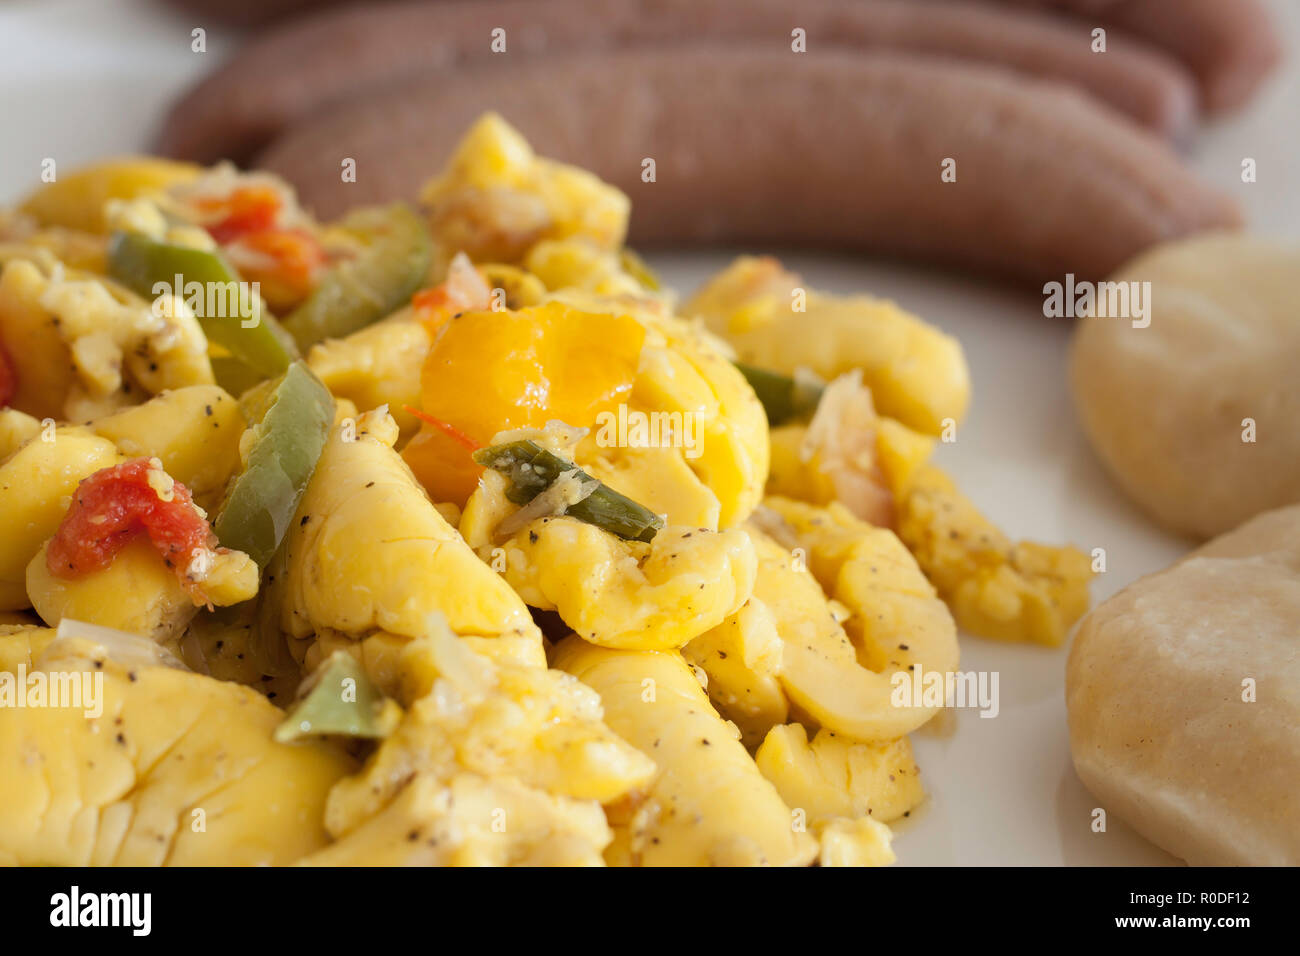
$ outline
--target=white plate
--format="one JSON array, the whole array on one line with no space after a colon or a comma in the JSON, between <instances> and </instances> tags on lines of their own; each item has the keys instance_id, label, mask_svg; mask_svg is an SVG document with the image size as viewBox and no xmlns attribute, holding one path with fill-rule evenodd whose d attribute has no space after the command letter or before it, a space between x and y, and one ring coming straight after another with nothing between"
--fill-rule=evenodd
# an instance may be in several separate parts
<instances>
[{"instance_id":1,"label":"white plate","mask_svg":"<svg viewBox=\"0 0 1300 956\"><path fill-rule=\"evenodd\" d=\"M866 291L888 296L962 339L974 378L974 403L953 444L941 447L937 460L1008 535L1106 550L1107 570L1092 588L1098 602L1142 575L1162 568L1186 550L1188 544L1158 531L1117 492L1088 450L1073 417L1062 377L1070 324L1043 318L1039 296L926 269L848 257L792 253L782 258L814 287L841 292ZM913 736L930 800L898 829L898 857L904 865L1166 864L1176 862L1111 816L1105 833L1092 832L1093 797L1081 786L1069 762L1062 687L1065 651L962 638L962 669L998 672L1001 710L995 719L983 719L973 710L955 711ZM0 7L0 97L4 100L0 199L13 200L36 184L42 159L53 157L63 169L102 156L146 149L167 103L195 77L212 68L233 48L238 38L209 27L206 54L191 51L191 31L202 22L146 0L23 0ZM1251 111L1203 132L1192 162L1209 179L1238 195L1259 232L1300 235L1300 158L1295 117L1300 114L1300 64L1293 60ZM668 283L686 292L728 262L733 251L650 256ZM1274 0L1282 29L1300 51L1300 5ZM1256 160L1260 179L1250 186L1240 182L1241 161L1247 156Z\"/></svg>"}]
</instances>

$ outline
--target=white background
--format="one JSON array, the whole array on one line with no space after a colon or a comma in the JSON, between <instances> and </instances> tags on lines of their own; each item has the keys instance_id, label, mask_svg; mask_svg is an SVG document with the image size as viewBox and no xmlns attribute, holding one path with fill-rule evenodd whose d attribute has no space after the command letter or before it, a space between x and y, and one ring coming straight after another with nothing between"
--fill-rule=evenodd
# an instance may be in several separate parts
<instances>
[{"instance_id":1,"label":"white background","mask_svg":"<svg viewBox=\"0 0 1300 956\"><path fill-rule=\"evenodd\" d=\"M1070 323L1043 318L1039 295L911 266L791 252L783 258L814 288L885 295L958 336L965 345L974 383L974 404L955 444L943 447L938 458L990 517L1012 536L1106 548L1108 571L1093 584L1096 601L1180 556L1189 544L1158 531L1117 492L1091 455L1075 422L1064 385L1064 358ZM1065 652L963 637L962 669L1000 671L1001 714L981 720L974 711L955 713L913 735L930 800L900 827L896 846L901 864L1135 864L1176 862L1111 817L1108 833L1094 835L1089 826L1095 802L1075 777L1069 761L1062 687ZM14 200L36 185L42 157L55 157L63 170L99 157L146 150L168 101L235 48L239 38L210 27L206 55L190 52L190 30L201 22L147 0L11 0L0 8L0 202ZM1292 57L1249 111L1205 129L1191 149L1190 160L1203 176L1238 195L1256 232L1300 237L1300 2L1273 0ZM650 256L669 283L686 292L741 250ZM1239 181L1243 156L1258 160L1258 182L1247 186Z\"/></svg>"}]
</instances>

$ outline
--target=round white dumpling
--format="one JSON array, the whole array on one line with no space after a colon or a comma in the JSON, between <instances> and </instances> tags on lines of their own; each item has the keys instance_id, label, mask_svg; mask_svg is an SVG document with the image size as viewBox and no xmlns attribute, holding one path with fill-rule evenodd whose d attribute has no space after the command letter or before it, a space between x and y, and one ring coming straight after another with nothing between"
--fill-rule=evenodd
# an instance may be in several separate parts
<instances>
[{"instance_id":1,"label":"round white dumpling","mask_svg":"<svg viewBox=\"0 0 1300 956\"><path fill-rule=\"evenodd\" d=\"M1204 538L1224 532L1258 512L1300 501L1300 249L1300 245L1239 235L1212 234L1155 247L1124 266L1110 281L1150 283L1149 314L1138 319L1092 315L1079 321L1071 351L1070 374L1077 412L1096 452L1126 492L1161 523L1176 531Z\"/></svg>"},{"instance_id":2,"label":"round white dumpling","mask_svg":"<svg viewBox=\"0 0 1300 956\"><path fill-rule=\"evenodd\" d=\"M1300 865L1300 505L1261 514L1237 530L1212 541L1165 571L1143 578L1093 610L1081 624L1068 659L1066 685L1071 750L1077 773L1102 806L1167 851L1197 865Z\"/></svg>"}]
</instances>

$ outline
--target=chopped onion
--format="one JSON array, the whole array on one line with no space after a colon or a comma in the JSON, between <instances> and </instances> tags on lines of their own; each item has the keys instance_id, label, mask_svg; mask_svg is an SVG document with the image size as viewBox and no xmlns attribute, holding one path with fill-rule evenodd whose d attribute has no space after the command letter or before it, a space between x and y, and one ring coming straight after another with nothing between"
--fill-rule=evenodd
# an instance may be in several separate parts
<instances>
[{"instance_id":1,"label":"chopped onion","mask_svg":"<svg viewBox=\"0 0 1300 956\"><path fill-rule=\"evenodd\" d=\"M74 642L84 641L100 646L105 650L107 659L127 667L162 666L180 670L189 670L186 665L165 648L147 638L131 633L68 618L64 618L59 624L55 638L43 651L41 657L54 659L59 653L67 652L75 656L85 656L83 649L79 649Z\"/></svg>"}]
</instances>

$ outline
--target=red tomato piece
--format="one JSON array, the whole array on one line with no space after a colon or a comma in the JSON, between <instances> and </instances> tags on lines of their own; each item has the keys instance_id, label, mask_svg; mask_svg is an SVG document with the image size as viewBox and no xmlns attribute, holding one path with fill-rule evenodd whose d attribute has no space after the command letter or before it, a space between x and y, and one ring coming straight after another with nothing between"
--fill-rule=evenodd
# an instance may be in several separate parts
<instances>
[{"instance_id":1,"label":"red tomato piece","mask_svg":"<svg viewBox=\"0 0 1300 956\"><path fill-rule=\"evenodd\" d=\"M243 186L235 189L224 199L200 201L199 208L214 208L225 212L224 217L207 228L217 242L223 245L247 233L264 231L274 228L281 210L281 199L275 190L267 186Z\"/></svg>"},{"instance_id":2,"label":"red tomato piece","mask_svg":"<svg viewBox=\"0 0 1300 956\"><path fill-rule=\"evenodd\" d=\"M217 538L195 505L186 486L167 477L155 459L139 458L99 470L79 483L74 499L47 550L47 567L54 577L73 578L109 566L118 552L140 534L147 534L154 547L174 571L188 594L198 596L198 583L189 579L186 573L197 552L216 550ZM170 501L160 496L160 487L164 495L170 483Z\"/></svg>"}]
</instances>

